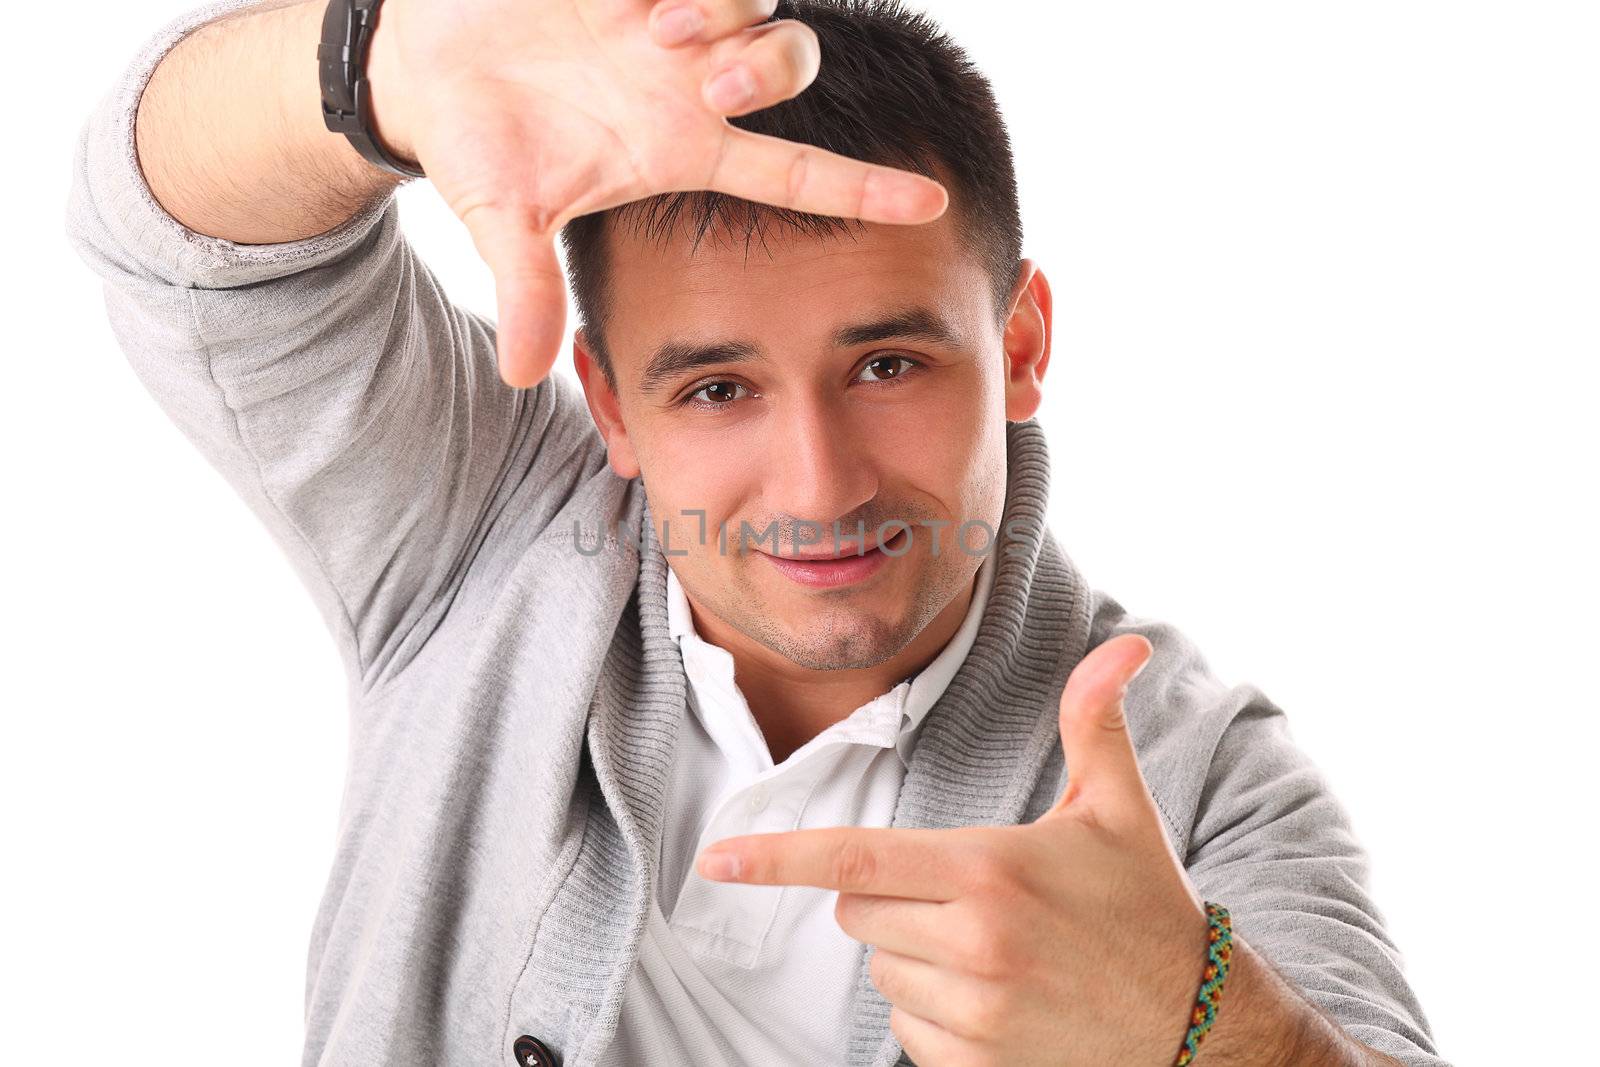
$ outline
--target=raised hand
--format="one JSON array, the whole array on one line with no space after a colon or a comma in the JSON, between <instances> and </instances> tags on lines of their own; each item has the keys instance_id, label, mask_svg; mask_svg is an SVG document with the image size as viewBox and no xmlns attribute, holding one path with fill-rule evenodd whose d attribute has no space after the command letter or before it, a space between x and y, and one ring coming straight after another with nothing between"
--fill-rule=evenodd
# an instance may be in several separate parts
<instances>
[{"instance_id":1,"label":"raised hand","mask_svg":"<svg viewBox=\"0 0 1600 1067\"><path fill-rule=\"evenodd\" d=\"M368 65L377 134L396 155L417 160L453 211L462 219L497 281L499 372L509 385L526 388L543 379L557 358L565 324L565 287L553 243L563 225L574 217L665 192L707 189L799 211L896 224L928 222L941 215L948 201L943 187L923 176L736 129L725 118L758 110L800 93L816 76L821 55L814 31L793 19L761 24L775 9L772 0L468 0L387 0L380 13Z\"/></svg>"}]
</instances>

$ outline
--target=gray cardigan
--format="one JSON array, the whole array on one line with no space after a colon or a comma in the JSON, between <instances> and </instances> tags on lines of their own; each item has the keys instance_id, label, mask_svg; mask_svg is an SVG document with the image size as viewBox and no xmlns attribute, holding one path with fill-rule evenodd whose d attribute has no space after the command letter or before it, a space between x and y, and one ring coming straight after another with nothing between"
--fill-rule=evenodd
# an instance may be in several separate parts
<instances>
[{"instance_id":1,"label":"gray cardigan","mask_svg":"<svg viewBox=\"0 0 1600 1067\"><path fill-rule=\"evenodd\" d=\"M145 389L267 526L315 601L348 671L349 749L335 860L313 929L308 960L304 1064L508 1064L518 1035L539 1037L569 1066L595 1063L612 1036L654 882L664 791L686 694L681 658L667 631L664 556L654 538L641 483L614 476L580 394L558 375L529 390L510 390L497 377L492 323L452 304L404 238L392 197L321 236L281 245L241 246L187 231L155 203L138 169L131 131L136 100L158 58L186 31L241 4L235 0L186 13L150 39L83 127L66 221L73 246L105 283L106 309L125 356ZM1415 1067L1443 1064L1368 887L1367 858L1324 779L1291 740L1283 712L1253 685L1223 686L1183 634L1090 588L1044 525L1049 473L1045 434L1033 421L1009 424L1005 528L1021 536L1003 551L975 645L925 722L894 813L896 827L1008 824L1036 818L1065 785L1056 703L1068 673L1089 648L1118 632L1141 632L1156 651L1126 696L1140 766L1200 895L1231 907L1237 932L1356 1038ZM870 981L863 949L849 1047L852 1067L907 1062L888 1027L889 1006Z\"/></svg>"}]
</instances>

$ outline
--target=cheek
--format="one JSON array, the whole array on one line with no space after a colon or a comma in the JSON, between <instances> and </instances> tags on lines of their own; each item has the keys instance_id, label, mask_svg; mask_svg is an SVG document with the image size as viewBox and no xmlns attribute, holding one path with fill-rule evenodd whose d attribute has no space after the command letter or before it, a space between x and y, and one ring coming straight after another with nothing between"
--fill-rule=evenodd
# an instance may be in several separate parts
<instances>
[{"instance_id":1,"label":"cheek","mask_svg":"<svg viewBox=\"0 0 1600 1067\"><path fill-rule=\"evenodd\" d=\"M955 517L981 517L990 494L995 434L986 428L992 420L1000 427L1001 462L1003 463L1003 417L982 418L967 404L947 411L925 412L919 416L916 425L898 428L899 439L908 445L894 450L895 477L934 496Z\"/></svg>"},{"instance_id":2,"label":"cheek","mask_svg":"<svg viewBox=\"0 0 1600 1067\"><path fill-rule=\"evenodd\" d=\"M945 465L938 481L925 482L931 492L937 492L940 505L955 524L948 533L951 538L962 537L962 549L972 555L980 555L989 550L1003 536L1001 528L1004 507L1006 479L1005 424L1001 419L996 433L980 431L961 441L951 441L949 451L941 455Z\"/></svg>"},{"instance_id":3,"label":"cheek","mask_svg":"<svg viewBox=\"0 0 1600 1067\"><path fill-rule=\"evenodd\" d=\"M754 465L743 451L716 444L697 449L676 441L670 450L650 452L641 462L646 495L660 533L665 525L670 532L672 550L687 550L690 559L702 559L719 554L719 527L725 528L730 544L737 535L739 519L749 519L748 501L759 488Z\"/></svg>"}]
</instances>

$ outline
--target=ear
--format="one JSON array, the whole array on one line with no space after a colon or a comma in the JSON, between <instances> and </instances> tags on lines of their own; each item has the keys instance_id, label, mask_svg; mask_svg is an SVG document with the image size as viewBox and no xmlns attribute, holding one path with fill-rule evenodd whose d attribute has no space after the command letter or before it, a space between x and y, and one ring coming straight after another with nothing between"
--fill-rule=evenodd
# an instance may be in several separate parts
<instances>
[{"instance_id":1,"label":"ear","mask_svg":"<svg viewBox=\"0 0 1600 1067\"><path fill-rule=\"evenodd\" d=\"M573 355L575 368L582 385L591 415L607 446L609 464L615 473L626 479L639 476L640 468L620 412L618 399L593 355L584 329L580 327L574 334Z\"/></svg>"},{"instance_id":2,"label":"ear","mask_svg":"<svg viewBox=\"0 0 1600 1067\"><path fill-rule=\"evenodd\" d=\"M1046 277L1033 260L1023 259L1003 335L1006 417L1008 421L1023 421L1033 416L1042 401L1042 381L1049 361L1051 340L1052 302L1051 291Z\"/></svg>"}]
</instances>

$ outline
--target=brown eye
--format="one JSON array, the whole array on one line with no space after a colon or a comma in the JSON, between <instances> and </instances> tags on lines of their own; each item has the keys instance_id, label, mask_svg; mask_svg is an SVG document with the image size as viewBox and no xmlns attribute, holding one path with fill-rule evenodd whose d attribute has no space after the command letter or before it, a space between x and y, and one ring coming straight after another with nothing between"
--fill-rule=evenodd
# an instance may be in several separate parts
<instances>
[{"instance_id":1,"label":"brown eye","mask_svg":"<svg viewBox=\"0 0 1600 1067\"><path fill-rule=\"evenodd\" d=\"M699 404L703 406L723 406L736 399L735 391L746 388L738 383L727 381L716 381L708 384L695 391L685 398L686 402ZM700 399L703 393L708 399Z\"/></svg>"},{"instance_id":2,"label":"brown eye","mask_svg":"<svg viewBox=\"0 0 1600 1067\"><path fill-rule=\"evenodd\" d=\"M873 377L868 378L869 381L881 381L892 380L904 375L905 369L915 363L905 357L896 355L875 357L865 365L863 373L871 371Z\"/></svg>"}]
</instances>

